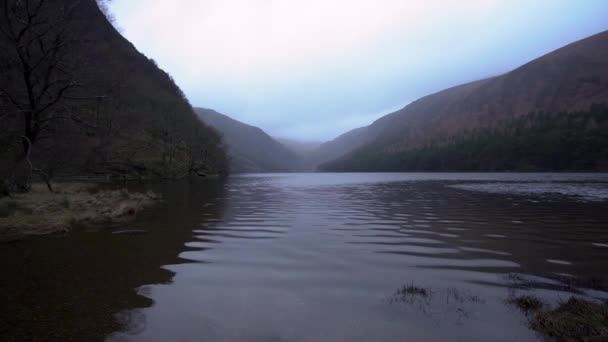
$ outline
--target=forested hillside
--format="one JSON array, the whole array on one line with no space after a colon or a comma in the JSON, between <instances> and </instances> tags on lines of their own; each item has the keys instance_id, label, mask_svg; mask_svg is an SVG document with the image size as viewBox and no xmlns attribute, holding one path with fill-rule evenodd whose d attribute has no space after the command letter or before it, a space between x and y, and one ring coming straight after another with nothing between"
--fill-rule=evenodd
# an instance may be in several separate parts
<instances>
[{"instance_id":1,"label":"forested hillside","mask_svg":"<svg viewBox=\"0 0 608 342\"><path fill-rule=\"evenodd\" d=\"M293 152L267 134L261 129L257 127L249 125L233 119L228 116L209 109L199 108L194 109L202 121L218 130L222 135L225 141L230 161L230 166L232 171L237 173L250 172L285 172L296 171L301 168L301 158Z\"/></svg>"},{"instance_id":2,"label":"forested hillside","mask_svg":"<svg viewBox=\"0 0 608 342\"><path fill-rule=\"evenodd\" d=\"M296 140L285 138L276 138L275 136L274 140L275 140L287 148L301 157L305 157L319 148L323 143L321 142L308 142Z\"/></svg>"},{"instance_id":3,"label":"forested hillside","mask_svg":"<svg viewBox=\"0 0 608 342\"><path fill-rule=\"evenodd\" d=\"M447 142L388 155L375 153L373 148L356 153L357 158L347 158L343 161L331 162L320 167L323 169L337 171L510 171L608 171L608 105L594 105L587 111L554 113L538 112L506 121L495 127L475 129Z\"/></svg>"},{"instance_id":4,"label":"forested hillside","mask_svg":"<svg viewBox=\"0 0 608 342\"><path fill-rule=\"evenodd\" d=\"M305 160L306 165L311 169L316 169L319 165L342 156L358 147L359 147L372 140L373 135L370 129L371 126L366 126L349 131L328 142L322 144L306 155Z\"/></svg>"},{"instance_id":5,"label":"forested hillside","mask_svg":"<svg viewBox=\"0 0 608 342\"><path fill-rule=\"evenodd\" d=\"M491 129L533 112L543 111L547 113L578 112L587 110L594 103L608 103L608 32L602 32L559 49L503 75L453 87L425 97L413 102L402 109L378 120L363 130L376 132L371 139L353 151L323 166L323 170L361 171L370 170L390 171L416 169L435 170L444 168L434 162L418 162L418 153L429 154L428 146L438 146L456 141L480 129ZM527 165L509 164L515 169L548 169L546 164ZM493 169L491 160L487 160L487 166L477 165L482 169ZM571 165L561 165L566 169L579 162L572 161ZM527 149L521 146L520 153L527 154ZM578 163L576 169L585 169ZM500 169L509 169L504 164Z\"/></svg>"},{"instance_id":6,"label":"forested hillside","mask_svg":"<svg viewBox=\"0 0 608 342\"><path fill-rule=\"evenodd\" d=\"M0 8L0 127L0 176L6 189L22 186L32 177L39 176L43 178L90 175L129 178L179 177L190 172L218 173L227 171L228 167L220 136L217 132L199 121L184 95L169 75L157 67L154 61L139 53L135 47L118 33L103 14L94 0L5 0Z\"/></svg>"}]
</instances>

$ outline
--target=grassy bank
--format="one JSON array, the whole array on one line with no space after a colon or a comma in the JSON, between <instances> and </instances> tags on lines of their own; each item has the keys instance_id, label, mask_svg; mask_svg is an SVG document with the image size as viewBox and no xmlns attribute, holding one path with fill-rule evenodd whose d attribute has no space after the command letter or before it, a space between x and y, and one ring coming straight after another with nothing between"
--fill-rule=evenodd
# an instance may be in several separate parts
<instances>
[{"instance_id":1,"label":"grassy bank","mask_svg":"<svg viewBox=\"0 0 608 342\"><path fill-rule=\"evenodd\" d=\"M161 198L153 192L142 193L129 191L125 189L113 190L100 189L98 185L91 183L62 183L56 185L54 193L50 192L44 184L33 184L31 192L0 198L0 242L13 241L36 235L40 235L69 232L75 225L96 225L126 222L135 218L138 212L148 206L152 205Z\"/></svg>"},{"instance_id":2,"label":"grassy bank","mask_svg":"<svg viewBox=\"0 0 608 342\"><path fill-rule=\"evenodd\" d=\"M535 296L525 295L511 298L509 302L521 309L528 317L530 327L542 335L558 342L593 341L608 341L608 304L591 301L582 298L572 297L566 301L559 303L556 307L552 308Z\"/></svg>"}]
</instances>

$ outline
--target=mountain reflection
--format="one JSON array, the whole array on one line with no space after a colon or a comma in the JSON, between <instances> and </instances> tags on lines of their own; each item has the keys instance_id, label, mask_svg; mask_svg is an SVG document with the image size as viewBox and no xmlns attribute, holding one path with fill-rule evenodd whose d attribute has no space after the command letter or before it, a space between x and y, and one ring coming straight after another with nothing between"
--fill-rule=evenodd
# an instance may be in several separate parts
<instances>
[{"instance_id":1,"label":"mountain reflection","mask_svg":"<svg viewBox=\"0 0 608 342\"><path fill-rule=\"evenodd\" d=\"M173 183L153 186L154 190L163 194L163 203L141 214L137 221L114 229L143 229L148 233L139 235L117 235L105 230L94 232L81 229L66 236L56 236L0 245L0 264L4 273L0 285L0 336L3 341L49 340L66 341L100 341L111 332L124 329L124 323L137 325L137 316L115 315L118 313L151 306L154 302L145 296L145 289L137 291L142 285L164 283L171 283L174 273L161 266L185 262L178 255L186 249L185 244L193 238L193 232L204 219L217 219L222 217L224 184L220 181L191 179Z\"/></svg>"}]
</instances>

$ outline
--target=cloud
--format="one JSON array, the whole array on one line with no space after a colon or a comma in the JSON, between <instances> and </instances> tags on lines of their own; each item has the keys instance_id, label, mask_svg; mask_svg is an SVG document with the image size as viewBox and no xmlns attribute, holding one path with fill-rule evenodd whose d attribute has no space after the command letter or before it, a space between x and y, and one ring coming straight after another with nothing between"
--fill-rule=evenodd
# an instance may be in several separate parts
<instances>
[{"instance_id":1,"label":"cloud","mask_svg":"<svg viewBox=\"0 0 608 342\"><path fill-rule=\"evenodd\" d=\"M124 20L130 22L125 27L126 35L146 46L150 46L157 56L165 56L167 50L172 52L162 61L195 75L213 75L240 81L254 81L261 75L269 73L275 74L298 67L307 67L346 58L372 48L381 41L398 38L402 40L408 36L414 37L444 22L447 17L462 14L473 15L490 11L495 7L496 1L424 1L362 0L253 1L249 0L180 0L176 1L156 0L138 1L130 16Z\"/></svg>"},{"instance_id":2,"label":"cloud","mask_svg":"<svg viewBox=\"0 0 608 342\"><path fill-rule=\"evenodd\" d=\"M585 12L575 13L576 1L539 0L534 2L503 0L433 0L427 1L393 0L116 0L112 7L124 35L174 77L194 105L213 108L282 136L296 133L298 138L328 139L365 122L353 118L375 118L381 110L405 105L410 100L443 87L505 71L543 51L548 45L555 48L556 41L545 43L549 33L567 39L563 31L576 27L587 33L591 28L580 28L594 20L585 20L595 9L595 17L605 18L606 10L597 12L597 8L602 8L601 1L589 0ZM528 45L524 52L512 48L516 44ZM503 41L510 43L501 50Z\"/></svg>"}]
</instances>

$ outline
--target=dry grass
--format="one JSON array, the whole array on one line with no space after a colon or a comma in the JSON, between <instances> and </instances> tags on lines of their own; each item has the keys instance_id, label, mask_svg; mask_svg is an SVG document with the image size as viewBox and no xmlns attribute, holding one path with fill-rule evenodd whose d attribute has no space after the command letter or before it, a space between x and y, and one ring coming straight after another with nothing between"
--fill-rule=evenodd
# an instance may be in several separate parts
<instances>
[{"instance_id":1,"label":"dry grass","mask_svg":"<svg viewBox=\"0 0 608 342\"><path fill-rule=\"evenodd\" d=\"M0 241L7 241L19 239L32 235L38 235L69 231L74 224L87 224L91 225L127 221L134 218L139 210L157 201L160 197L152 192L144 193L132 193L125 189L115 190L99 190L95 184L85 183L64 183L56 185L56 193L49 192L43 184L33 184L31 192L23 194L15 194L12 198L0 198Z\"/></svg>"},{"instance_id":2,"label":"dry grass","mask_svg":"<svg viewBox=\"0 0 608 342\"><path fill-rule=\"evenodd\" d=\"M578 341L593 342L608 341L608 304L588 300L572 296L568 301L560 303L556 308L551 309L537 297L528 295L523 295L511 298L507 301L516 306L524 312L525 312L529 320L530 327L535 330L540 334L557 342L573 342Z\"/></svg>"},{"instance_id":3,"label":"dry grass","mask_svg":"<svg viewBox=\"0 0 608 342\"><path fill-rule=\"evenodd\" d=\"M548 311L541 311L531 318L530 323L531 327L544 335L552 338L559 342L587 341L592 342L608 341L608 304L603 304L589 301L575 297L571 297L568 301L560 304L556 309Z\"/></svg>"}]
</instances>

